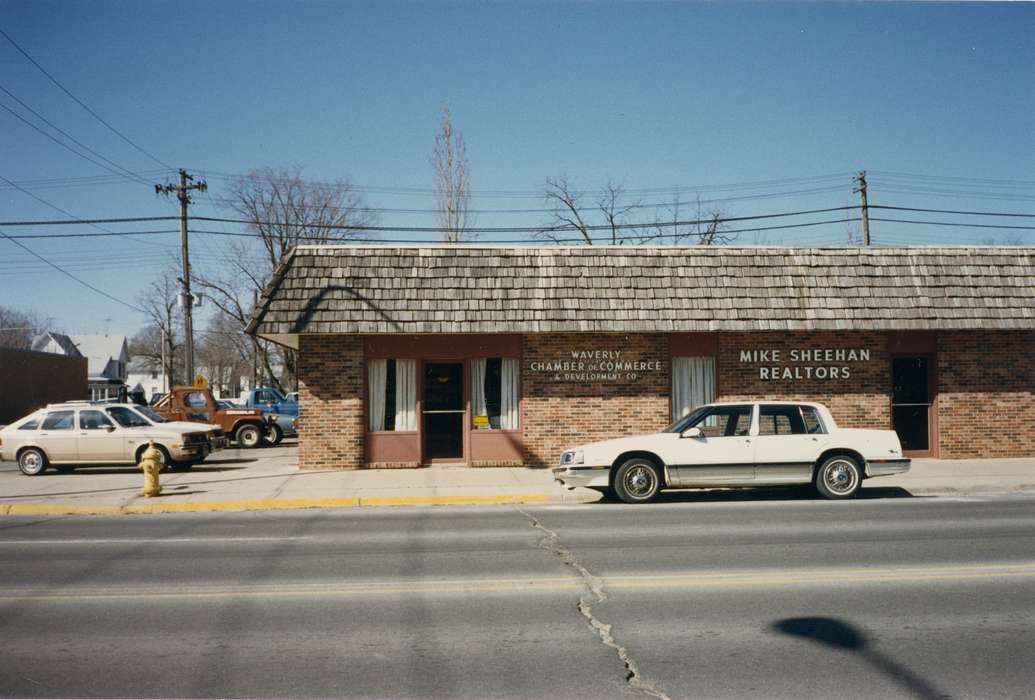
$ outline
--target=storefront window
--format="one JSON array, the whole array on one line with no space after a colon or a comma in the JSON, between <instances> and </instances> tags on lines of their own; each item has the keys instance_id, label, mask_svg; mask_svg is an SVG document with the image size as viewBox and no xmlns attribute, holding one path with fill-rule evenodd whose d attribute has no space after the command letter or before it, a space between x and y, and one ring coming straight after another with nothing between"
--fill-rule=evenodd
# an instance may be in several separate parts
<instances>
[{"instance_id":1,"label":"storefront window","mask_svg":"<svg viewBox=\"0 0 1035 700\"><path fill-rule=\"evenodd\" d=\"M674 357L672 361L672 415L675 420L688 414L695 408L712 402L715 398L715 359L711 357Z\"/></svg>"},{"instance_id":2,"label":"storefront window","mask_svg":"<svg viewBox=\"0 0 1035 700\"><path fill-rule=\"evenodd\" d=\"M518 428L518 364L515 358L476 358L471 361L472 393L472 424L475 429L504 429L513 430Z\"/></svg>"},{"instance_id":3,"label":"storefront window","mask_svg":"<svg viewBox=\"0 0 1035 700\"><path fill-rule=\"evenodd\" d=\"M373 431L416 431L416 359L376 359L368 361L368 430Z\"/></svg>"}]
</instances>

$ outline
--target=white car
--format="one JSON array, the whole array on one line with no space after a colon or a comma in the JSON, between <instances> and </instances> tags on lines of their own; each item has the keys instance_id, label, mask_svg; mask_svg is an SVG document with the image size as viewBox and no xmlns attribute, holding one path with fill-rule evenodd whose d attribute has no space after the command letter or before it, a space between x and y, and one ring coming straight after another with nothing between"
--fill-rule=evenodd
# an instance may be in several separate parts
<instances>
[{"instance_id":1,"label":"white car","mask_svg":"<svg viewBox=\"0 0 1035 700\"><path fill-rule=\"evenodd\" d=\"M827 499L844 499L856 496L864 478L907 472L912 461L903 457L900 441L895 431L839 428L827 408L817 403L765 401L708 404L703 405L656 434L623 438L586 444L562 453L559 466L553 469L555 479L568 487L587 487L611 494L630 504L651 501L664 488L716 488L811 484Z\"/></svg>"},{"instance_id":2,"label":"white car","mask_svg":"<svg viewBox=\"0 0 1035 700\"><path fill-rule=\"evenodd\" d=\"M50 464L64 470L81 465L137 464L149 441L154 441L164 463L171 467L188 467L203 460L212 450L207 430L208 426L192 423L187 427L178 427L172 424L153 425L140 416L119 406L107 407L86 402L70 402L50 405L5 427L0 433L0 460L14 459L24 475L39 476Z\"/></svg>"}]
</instances>

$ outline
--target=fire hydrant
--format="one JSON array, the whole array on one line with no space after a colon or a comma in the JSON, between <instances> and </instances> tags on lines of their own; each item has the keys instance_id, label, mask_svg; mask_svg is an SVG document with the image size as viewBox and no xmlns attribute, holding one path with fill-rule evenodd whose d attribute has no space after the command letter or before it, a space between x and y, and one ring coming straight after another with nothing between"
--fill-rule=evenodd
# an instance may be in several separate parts
<instances>
[{"instance_id":1,"label":"fire hydrant","mask_svg":"<svg viewBox=\"0 0 1035 700\"><path fill-rule=\"evenodd\" d=\"M144 472L145 478L145 486L142 495L146 497L153 497L161 494L161 486L159 482L159 475L162 465L162 454L156 447L153 441L149 441L149 446L142 454L139 466Z\"/></svg>"}]
</instances>

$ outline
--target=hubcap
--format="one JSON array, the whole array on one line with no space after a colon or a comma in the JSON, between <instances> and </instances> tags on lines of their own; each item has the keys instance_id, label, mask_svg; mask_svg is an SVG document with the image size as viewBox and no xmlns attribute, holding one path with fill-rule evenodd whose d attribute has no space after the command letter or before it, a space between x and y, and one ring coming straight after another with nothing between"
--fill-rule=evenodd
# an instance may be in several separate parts
<instances>
[{"instance_id":1,"label":"hubcap","mask_svg":"<svg viewBox=\"0 0 1035 700\"><path fill-rule=\"evenodd\" d=\"M636 497L643 497L648 495L655 489L656 479L654 472L647 467L638 465L629 470L626 474L625 481L626 490L632 495Z\"/></svg>"},{"instance_id":2,"label":"hubcap","mask_svg":"<svg viewBox=\"0 0 1035 700\"><path fill-rule=\"evenodd\" d=\"M828 465L824 472L824 482L830 491L841 494L851 492L857 484L857 472L853 465L843 460L838 460Z\"/></svg>"},{"instance_id":3,"label":"hubcap","mask_svg":"<svg viewBox=\"0 0 1035 700\"><path fill-rule=\"evenodd\" d=\"M22 463L26 470L35 472L41 467L41 458L36 452L32 452L23 456Z\"/></svg>"}]
</instances>

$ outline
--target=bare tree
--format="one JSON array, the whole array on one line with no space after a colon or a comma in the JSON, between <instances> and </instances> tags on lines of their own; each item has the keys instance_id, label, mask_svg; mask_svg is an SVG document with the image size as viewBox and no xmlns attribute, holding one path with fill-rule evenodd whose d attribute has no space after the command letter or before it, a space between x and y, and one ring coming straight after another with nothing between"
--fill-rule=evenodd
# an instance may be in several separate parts
<instances>
[{"instance_id":1,"label":"bare tree","mask_svg":"<svg viewBox=\"0 0 1035 700\"><path fill-rule=\"evenodd\" d=\"M182 340L179 343L182 314L177 300L180 292L175 262L171 262L169 267L152 280L137 298L138 305L147 313L150 331L146 328L135 336L130 349L131 356L143 356L152 360L154 365L162 366L164 374L168 379L170 387L190 379L182 376L182 363L177 360L178 351L182 346Z\"/></svg>"},{"instance_id":2,"label":"bare tree","mask_svg":"<svg viewBox=\"0 0 1035 700\"><path fill-rule=\"evenodd\" d=\"M198 274L194 281L207 292L211 302L235 324L238 332L243 332L251 315L255 296L260 292L285 254L296 245L346 242L360 234L362 228L376 222L376 215L365 207L361 197L346 178L330 183L315 182L303 179L301 167L287 168L266 168L254 171L236 180L231 186L232 209L248 222L247 227L255 238L234 241L223 264L216 269ZM264 376L279 388L284 389L284 382L293 383L295 375L295 352L288 349L271 347L268 343L253 338L249 342ZM286 376L278 376L273 367L282 362Z\"/></svg>"},{"instance_id":3,"label":"bare tree","mask_svg":"<svg viewBox=\"0 0 1035 700\"><path fill-rule=\"evenodd\" d=\"M436 136L433 152L430 160L435 170L437 198L437 217L439 225L443 232L443 241L450 243L456 243L471 239L468 230L472 222L469 212L470 187L469 180L469 166L462 134L454 129L449 108L443 105L439 131Z\"/></svg>"},{"instance_id":4,"label":"bare tree","mask_svg":"<svg viewBox=\"0 0 1035 700\"><path fill-rule=\"evenodd\" d=\"M32 311L22 311L0 306L0 347L23 350L31 349L34 337L47 329L47 319Z\"/></svg>"},{"instance_id":5,"label":"bare tree","mask_svg":"<svg viewBox=\"0 0 1035 700\"><path fill-rule=\"evenodd\" d=\"M628 201L623 186L612 181L607 182L591 205L584 204L585 193L575 189L566 177L547 178L543 196L552 218L536 233L537 237L557 243L569 239L574 233L586 244L608 243L615 245L626 243L643 244L662 242L677 244L720 245L727 244L735 240L735 234L727 234L726 215L719 209L706 210L698 197L696 218L684 219L678 191L673 192L673 202L655 207L653 219L642 223L631 220L637 212L647 212L652 205L645 205L637 201Z\"/></svg>"},{"instance_id":6,"label":"bare tree","mask_svg":"<svg viewBox=\"0 0 1035 700\"><path fill-rule=\"evenodd\" d=\"M210 318L199 345L198 356L200 364L205 367L213 387L218 389L220 395L237 395L241 389L241 378L251 374L252 348L251 341L242 334L238 321L223 311L219 311Z\"/></svg>"},{"instance_id":7,"label":"bare tree","mask_svg":"<svg viewBox=\"0 0 1035 700\"><path fill-rule=\"evenodd\" d=\"M671 202L655 209L655 223L652 236L642 236L638 242L645 243L657 241L675 245L727 245L736 240L738 233L725 233L729 227L725 222L727 215L719 208L706 208L700 197L696 198L696 206L689 220L685 218L683 207L679 191L675 189Z\"/></svg>"},{"instance_id":8,"label":"bare tree","mask_svg":"<svg viewBox=\"0 0 1035 700\"><path fill-rule=\"evenodd\" d=\"M608 181L592 205L585 207L582 201L584 194L576 189L565 176L547 179L544 191L544 200L549 208L552 218L538 233L539 237L556 242L564 241L573 234L579 235L589 245L603 241L593 235L597 231L610 235L610 244L618 244L623 236L620 232L628 214L637 207L638 203L623 203L624 191L622 186L612 181ZM590 216L601 216L602 224L593 224Z\"/></svg>"}]
</instances>

